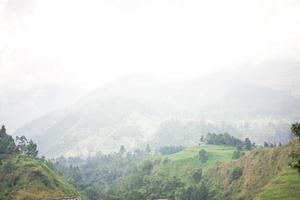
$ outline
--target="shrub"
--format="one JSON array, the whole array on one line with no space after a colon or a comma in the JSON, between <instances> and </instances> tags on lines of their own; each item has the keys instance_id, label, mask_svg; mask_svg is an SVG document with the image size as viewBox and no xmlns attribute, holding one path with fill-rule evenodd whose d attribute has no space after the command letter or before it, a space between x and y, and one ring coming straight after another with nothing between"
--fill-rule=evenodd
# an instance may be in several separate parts
<instances>
[{"instance_id":1,"label":"shrub","mask_svg":"<svg viewBox=\"0 0 300 200\"><path fill-rule=\"evenodd\" d=\"M208 159L208 157L207 152L203 149L202 148L199 152L199 158L202 163L206 163Z\"/></svg>"},{"instance_id":2,"label":"shrub","mask_svg":"<svg viewBox=\"0 0 300 200\"><path fill-rule=\"evenodd\" d=\"M243 172L243 169L238 167L236 167L232 169L230 173L230 182L231 182L238 179L242 176Z\"/></svg>"}]
</instances>

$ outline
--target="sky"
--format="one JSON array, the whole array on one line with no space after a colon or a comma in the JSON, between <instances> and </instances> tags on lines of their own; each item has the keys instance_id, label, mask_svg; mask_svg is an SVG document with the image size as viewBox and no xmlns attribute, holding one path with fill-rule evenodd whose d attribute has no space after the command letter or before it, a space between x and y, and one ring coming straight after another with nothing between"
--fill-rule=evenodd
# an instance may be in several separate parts
<instances>
[{"instance_id":1,"label":"sky","mask_svg":"<svg viewBox=\"0 0 300 200\"><path fill-rule=\"evenodd\" d=\"M125 75L140 74L148 74L163 80L185 80L229 68L243 68L266 62L299 62L300 56L300 0L151 0L14 0L0 0L0 121L7 120L13 129L45 113L68 104L91 90Z\"/></svg>"},{"instance_id":2,"label":"sky","mask_svg":"<svg viewBox=\"0 0 300 200\"><path fill-rule=\"evenodd\" d=\"M194 77L211 71L229 67L241 67L249 61L261 62L275 59L298 60L300 51L300 2L296 0L223 0L202 1L196 0L65 0L0 0L0 84L7 86L20 84L22 88L38 84L48 84L57 83L74 85L85 88L94 88L106 82L127 74L142 74L147 73L165 79Z\"/></svg>"}]
</instances>

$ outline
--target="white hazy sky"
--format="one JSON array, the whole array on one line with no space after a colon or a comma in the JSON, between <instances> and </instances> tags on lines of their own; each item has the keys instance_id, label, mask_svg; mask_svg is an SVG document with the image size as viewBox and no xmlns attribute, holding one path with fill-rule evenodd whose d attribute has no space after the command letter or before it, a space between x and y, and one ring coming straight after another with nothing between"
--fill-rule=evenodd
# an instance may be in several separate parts
<instances>
[{"instance_id":1,"label":"white hazy sky","mask_svg":"<svg viewBox=\"0 0 300 200\"><path fill-rule=\"evenodd\" d=\"M300 0L294 0L154 0L14 0L0 0L0 83L4 87L10 86L31 87L30 85L58 83L76 85L88 88L92 88L125 74L140 73L147 73L164 78L184 78L197 76L209 71L225 67L242 66L247 61L290 60L300 60Z\"/></svg>"}]
</instances>

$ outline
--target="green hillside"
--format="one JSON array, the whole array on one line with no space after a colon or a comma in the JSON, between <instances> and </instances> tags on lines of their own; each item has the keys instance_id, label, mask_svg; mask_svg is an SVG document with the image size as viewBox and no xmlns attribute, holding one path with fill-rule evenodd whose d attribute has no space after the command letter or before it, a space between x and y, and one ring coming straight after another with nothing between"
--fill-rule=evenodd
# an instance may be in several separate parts
<instances>
[{"instance_id":1,"label":"green hillside","mask_svg":"<svg viewBox=\"0 0 300 200\"><path fill-rule=\"evenodd\" d=\"M264 200L275 199L296 200L300 199L300 177L297 171L288 166L289 159L288 155L293 151L300 151L300 146L298 141L294 141L287 145L282 147L266 148L257 148L251 151L246 152L246 155L237 160L232 160L232 156L235 148L226 146L210 145L205 145L189 148L175 154L163 156L156 156L142 161L135 172L128 178L124 178L117 187L108 194L108 199L120 200L157 199L194 200L219 200L223 199L230 200ZM199 152L202 148L207 152L208 158L207 162L202 162L199 158Z\"/></svg>"},{"instance_id":2,"label":"green hillside","mask_svg":"<svg viewBox=\"0 0 300 200\"><path fill-rule=\"evenodd\" d=\"M31 140L27 140L26 136L16 137L16 141L11 136L7 134L4 124L0 130L0 200L35 200L56 199L60 199L80 196L76 190L64 180L64 178L54 171L51 163L42 158L38 158L37 145Z\"/></svg>"},{"instance_id":3,"label":"green hillside","mask_svg":"<svg viewBox=\"0 0 300 200\"><path fill-rule=\"evenodd\" d=\"M158 169L154 173L154 175L161 173L167 173L171 175L182 177L186 177L186 173L191 170L197 168L201 168L204 172L211 167L214 166L217 161L227 161L232 159L232 154L235 149L234 147L230 147L214 145L202 145L200 148L199 146L195 147L187 148L180 152L174 154L158 157L152 160L161 161L157 163L155 167ZM198 153L201 149L205 150L208 155L208 160L204 163L200 161Z\"/></svg>"},{"instance_id":4,"label":"green hillside","mask_svg":"<svg viewBox=\"0 0 300 200\"><path fill-rule=\"evenodd\" d=\"M170 155L152 157L141 162L134 174L122 181L117 188L112 191L107 199L126 199L130 200L139 199L161 198L174 199L176 195L177 190L188 188L189 186L198 185L203 173L220 161L228 161L232 159L232 155L235 148L231 147L214 145L204 145L200 146L184 149L183 151ZM207 162L202 162L199 158L199 151L202 149L206 151L208 158Z\"/></svg>"},{"instance_id":5,"label":"green hillside","mask_svg":"<svg viewBox=\"0 0 300 200\"><path fill-rule=\"evenodd\" d=\"M282 147L270 148L259 148L252 151L250 153L238 160L228 162L220 163L208 171L206 178L210 188L213 192L213 197L217 199L232 199L240 200L238 199L248 200L252 199L259 200L278 199L293 200L300 199L299 190L300 192L300 177L295 169L293 169L288 166L290 153L294 151L299 152L300 150L300 143L296 140L287 145Z\"/></svg>"},{"instance_id":6,"label":"green hillside","mask_svg":"<svg viewBox=\"0 0 300 200\"><path fill-rule=\"evenodd\" d=\"M253 200L270 200L268 199L277 200L299 200L300 198L300 179L299 175L296 170L289 168L287 168L279 175L272 180L263 188L261 193L257 195L255 199Z\"/></svg>"},{"instance_id":7,"label":"green hillside","mask_svg":"<svg viewBox=\"0 0 300 200\"><path fill-rule=\"evenodd\" d=\"M7 200L11 199L18 200L33 200L50 199L66 197L78 197L79 195L77 191L64 180L62 176L59 175L54 171L51 168L45 161L38 161L38 160L19 155L15 155L4 159L5 160L1 160L0 169L0 200Z\"/></svg>"}]
</instances>

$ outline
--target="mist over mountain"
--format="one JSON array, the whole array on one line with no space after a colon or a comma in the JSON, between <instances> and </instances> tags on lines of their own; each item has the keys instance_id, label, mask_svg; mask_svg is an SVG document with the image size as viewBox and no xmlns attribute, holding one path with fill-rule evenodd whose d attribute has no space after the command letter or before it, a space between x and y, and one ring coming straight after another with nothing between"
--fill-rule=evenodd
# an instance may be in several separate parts
<instances>
[{"instance_id":1,"label":"mist over mountain","mask_svg":"<svg viewBox=\"0 0 300 200\"><path fill-rule=\"evenodd\" d=\"M56 157L61 155L70 156L78 155L83 156L93 155L100 151L106 153L118 150L122 144L129 149L145 146L149 144L154 147L169 144L189 146L196 144L197 138L210 132L227 132L241 138L248 137L261 145L264 141L275 142L287 142L289 138L284 134L288 128L290 123L299 119L300 102L298 93L293 84L298 80L294 75L300 69L292 65L286 67L275 67L251 68L247 70L237 69L221 71L186 81L162 81L149 76L126 76L96 89L80 99L78 103L69 106L64 109L49 113L29 123L17 130L16 134L23 134L37 141L42 155ZM285 72L286 76L281 76L281 71Z\"/></svg>"}]
</instances>

